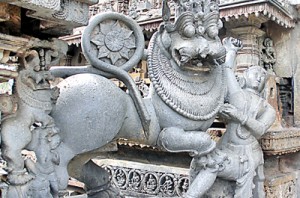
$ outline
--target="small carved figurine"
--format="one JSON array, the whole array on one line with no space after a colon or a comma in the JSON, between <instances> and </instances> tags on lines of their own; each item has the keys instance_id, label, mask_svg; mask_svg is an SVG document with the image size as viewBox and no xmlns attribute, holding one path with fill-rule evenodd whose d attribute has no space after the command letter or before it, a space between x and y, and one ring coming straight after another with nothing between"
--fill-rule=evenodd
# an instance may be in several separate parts
<instances>
[{"instance_id":1,"label":"small carved figurine","mask_svg":"<svg viewBox=\"0 0 300 198\"><path fill-rule=\"evenodd\" d=\"M263 64L265 69L268 71L273 71L273 67L276 62L276 54L275 50L273 46L273 40L269 39L271 38L267 38L263 41L262 58Z\"/></svg>"},{"instance_id":2,"label":"small carved figurine","mask_svg":"<svg viewBox=\"0 0 300 198\"><path fill-rule=\"evenodd\" d=\"M244 72L242 83L244 86L241 88L235 77L232 67L227 65L225 72L228 84L229 104L225 104L219 111L221 115L226 119L228 123L226 132L219 142L216 150L209 154L203 157L195 158L192 163L192 171L191 186L185 196L189 198L200 197L214 184L216 177L220 177L227 180L236 181L235 198L243 197L248 198L253 197L264 197L264 192L263 185L264 181L263 166L263 153L258 141L261 137L273 123L275 119L275 111L271 105L264 99L260 95L264 88L267 76L267 72L262 68L258 66L252 66ZM233 50L239 46L239 42L231 38L224 39L224 45L228 51Z\"/></svg>"},{"instance_id":3,"label":"small carved figurine","mask_svg":"<svg viewBox=\"0 0 300 198\"><path fill-rule=\"evenodd\" d=\"M58 136L59 130L55 127L45 128L47 129L40 128L36 128L33 132L33 137L30 145L34 150L37 158L37 162L35 163L30 159L26 159L25 162L26 168L36 177L30 183L29 192L29 196L33 198L45 198L43 197L52 198L58 198L58 181L57 176L55 172L55 165L58 165L60 160L59 154L54 151L61 143L59 135Z\"/></svg>"}]
</instances>

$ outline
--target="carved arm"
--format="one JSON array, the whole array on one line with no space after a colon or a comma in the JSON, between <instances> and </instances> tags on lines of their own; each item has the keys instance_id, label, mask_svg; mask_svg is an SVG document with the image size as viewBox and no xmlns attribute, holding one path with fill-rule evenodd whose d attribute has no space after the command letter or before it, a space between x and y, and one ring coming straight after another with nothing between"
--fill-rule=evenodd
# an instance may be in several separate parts
<instances>
[{"instance_id":1,"label":"carved arm","mask_svg":"<svg viewBox=\"0 0 300 198\"><path fill-rule=\"evenodd\" d=\"M227 83L228 88L228 92L229 96L239 91L241 91L241 88L239 84L236 79L233 69L234 68L235 60L237 55L237 51L242 48L242 44L240 40L232 38L233 37L228 37L224 39L223 40L223 44L226 50L226 56L225 63L222 65L225 69L225 76Z\"/></svg>"},{"instance_id":2,"label":"carved arm","mask_svg":"<svg viewBox=\"0 0 300 198\"><path fill-rule=\"evenodd\" d=\"M267 104L263 113L263 114L256 119L247 117L243 124L251 133L256 139L260 139L262 135L264 135L271 126L275 120L276 114L276 113L273 107L268 104Z\"/></svg>"}]
</instances>

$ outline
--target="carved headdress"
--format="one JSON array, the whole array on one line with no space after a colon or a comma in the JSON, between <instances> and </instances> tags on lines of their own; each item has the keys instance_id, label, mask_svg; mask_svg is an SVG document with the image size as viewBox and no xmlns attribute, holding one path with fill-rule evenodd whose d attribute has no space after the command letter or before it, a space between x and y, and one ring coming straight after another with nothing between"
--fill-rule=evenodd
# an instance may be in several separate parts
<instances>
[{"instance_id":1,"label":"carved headdress","mask_svg":"<svg viewBox=\"0 0 300 198\"><path fill-rule=\"evenodd\" d=\"M177 3L175 13L175 23L173 24L170 23L170 10L167 3L167 0L164 0L162 13L164 22L165 22L165 27L168 32L178 31L181 34L189 38L197 34L202 35L206 35L212 39L215 39L218 35L218 30L222 27L222 23L219 19L219 9L217 0L176 0L175 2Z\"/></svg>"}]
</instances>

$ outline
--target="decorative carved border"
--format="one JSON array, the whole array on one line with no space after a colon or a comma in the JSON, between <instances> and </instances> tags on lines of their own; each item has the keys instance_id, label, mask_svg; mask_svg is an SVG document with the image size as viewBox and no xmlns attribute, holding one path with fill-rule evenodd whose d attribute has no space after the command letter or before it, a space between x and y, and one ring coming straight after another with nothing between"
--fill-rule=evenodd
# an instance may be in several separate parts
<instances>
[{"instance_id":1,"label":"decorative carved border","mask_svg":"<svg viewBox=\"0 0 300 198\"><path fill-rule=\"evenodd\" d=\"M265 154L270 155L281 155L283 154L295 152L300 150L300 130L295 128L290 128L292 129L282 129L282 131L271 131L267 133L262 137L261 141L261 145L263 150Z\"/></svg>"},{"instance_id":2,"label":"decorative carved border","mask_svg":"<svg viewBox=\"0 0 300 198\"><path fill-rule=\"evenodd\" d=\"M121 160L106 160L94 160L97 164L103 167L110 173L113 184L117 187L126 195L132 196L145 195L163 197L175 197L182 196L183 193L187 191L189 183L188 174L188 169L181 168L175 167L170 167L159 165L151 165L134 162L125 161Z\"/></svg>"},{"instance_id":3,"label":"decorative carved border","mask_svg":"<svg viewBox=\"0 0 300 198\"><path fill-rule=\"evenodd\" d=\"M188 169L186 168L182 168L159 165L146 164L123 160L107 159L97 159L93 161L103 167L110 173L113 184L120 189L125 196L134 197L183 197L183 192L187 191L189 186ZM265 190L267 198L276 198L280 197L285 198L296 198L296 176L292 173L280 173L278 174L267 174L265 182ZM224 183L219 182L218 185L228 185Z\"/></svg>"},{"instance_id":4,"label":"decorative carved border","mask_svg":"<svg viewBox=\"0 0 300 198\"><path fill-rule=\"evenodd\" d=\"M293 18L292 17L285 14L276 7L272 5L269 4L271 3L263 3L259 4L248 4L234 7L229 6L225 7L220 6L220 18L222 18L226 20L224 21L229 21L238 19L243 16L247 18L253 14L257 17L265 17L270 20L276 22L278 25L283 26L286 28L290 28L295 26L295 22Z\"/></svg>"}]
</instances>

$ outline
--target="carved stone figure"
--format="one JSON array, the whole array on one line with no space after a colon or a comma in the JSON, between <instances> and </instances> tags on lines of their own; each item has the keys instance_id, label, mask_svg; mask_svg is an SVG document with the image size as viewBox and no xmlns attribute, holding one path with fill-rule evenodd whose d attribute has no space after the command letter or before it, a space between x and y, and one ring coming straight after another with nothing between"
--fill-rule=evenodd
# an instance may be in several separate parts
<instances>
[{"instance_id":1,"label":"carved stone figure","mask_svg":"<svg viewBox=\"0 0 300 198\"><path fill-rule=\"evenodd\" d=\"M50 73L40 66L40 60L38 52L32 49L24 58L25 70L20 71L16 84L16 88L18 93L18 108L16 113L3 121L1 128L2 128L1 132L3 157L7 162L9 174L8 179L11 184L21 185L26 183L34 177L29 174L25 174L24 165L24 161L21 155L21 150L25 148L30 143L32 136L31 128L34 123L40 123L43 128L54 126L54 121L52 117L48 115L52 109L53 104L58 96L58 88L52 89L50 87L49 81L54 79Z\"/></svg>"},{"instance_id":2,"label":"carved stone figure","mask_svg":"<svg viewBox=\"0 0 300 198\"><path fill-rule=\"evenodd\" d=\"M116 13L107 13L96 16L85 30L82 41L83 51L93 66L82 67L52 68L52 73L57 76L71 76L59 84L61 92L52 115L57 125L61 130L62 144L56 150L63 156L56 171L60 178L60 188L66 187L68 177L66 168L70 160L74 158L80 159L80 154L94 150L117 138L123 138L146 144L158 146L170 152L190 152L192 156L199 157L211 152L215 147L215 143L206 132L214 120L224 102L225 90L225 76L223 64L225 60L225 50L218 36L219 21L218 6L215 1L204 1L197 6L204 6L203 17L199 17L193 10L180 13L174 24L170 22L168 5L164 1L163 17L164 23L161 27L159 32L155 33L151 40L147 51L149 76L152 82L152 90L149 98L142 99L140 93L133 80L126 72L138 63L144 54L144 43L142 33L133 20ZM109 80L101 76L118 78L123 81L129 90L129 95L122 91ZM230 56L225 64L233 66L235 56ZM78 178L74 170L71 175ZM154 186L148 181L147 186ZM80 108L80 114L76 110ZM191 187L195 190L199 187ZM79 145L77 140L81 140ZM150 180L150 175L146 180ZM79 163L75 164L80 167Z\"/></svg>"},{"instance_id":3,"label":"carved stone figure","mask_svg":"<svg viewBox=\"0 0 300 198\"><path fill-rule=\"evenodd\" d=\"M258 66L253 66L244 71L242 82L243 86L242 89L236 79L231 67L225 68L225 73L228 84L229 104L224 104L220 110L220 114L228 120L227 128L225 133L218 144L217 149L208 155L193 159L191 171L191 187L184 196L190 198L203 196L207 190L211 187L217 176L229 180L236 181L235 197L264 197L264 193L263 154L260 146L258 142L260 138L274 122L276 113L272 106L260 95L264 88L267 76L267 72L262 68ZM234 39L227 38L224 42L227 51L233 50L235 41ZM251 191L255 185L255 191Z\"/></svg>"},{"instance_id":4,"label":"carved stone figure","mask_svg":"<svg viewBox=\"0 0 300 198\"><path fill-rule=\"evenodd\" d=\"M264 67L267 71L273 72L273 67L276 62L276 53L273 44L273 40L269 38L265 38L263 42L262 56L262 60Z\"/></svg>"},{"instance_id":5,"label":"carved stone figure","mask_svg":"<svg viewBox=\"0 0 300 198\"><path fill-rule=\"evenodd\" d=\"M141 176L139 172L135 171L131 171L129 174L129 187L134 190L139 190L141 186Z\"/></svg>"},{"instance_id":6,"label":"carved stone figure","mask_svg":"<svg viewBox=\"0 0 300 198\"><path fill-rule=\"evenodd\" d=\"M188 4L179 4L177 17L174 24L170 22L170 9L166 1L163 2L163 23L157 33L152 37L146 54L148 62L149 76L152 82L150 97L143 99L134 81L127 72L139 62L144 55L144 44L143 35L137 24L131 19L117 13L109 13L101 14L93 18L82 37L83 52L93 66L77 67L66 67L52 68L51 72L57 76L70 76L58 85L61 92L56 105L51 114L61 132L62 143L55 151L61 155L60 165L56 167L56 173L59 177L59 189L66 188L69 176L67 171L67 167L71 159L78 160L75 167L69 167L70 173L73 177L80 179L78 173L84 161L81 154L89 154L96 149L104 146L109 142L119 138L123 138L150 145L156 146L170 152L189 152L194 158L194 162L213 151L216 145L206 132L213 122L218 112L224 111L234 120L233 112L235 103L229 102L234 106L224 106L224 102L227 78L229 91L233 89L231 85L234 78L229 75L226 67L232 68L237 50L225 50L218 36L218 31L220 27L218 7L216 1L193 1L192 9L188 8ZM157 178L149 174L143 180L146 190L150 194L159 191ZM113 77L123 81L129 90L129 94L124 92L108 79ZM121 170L113 177L121 187L125 185L128 178L124 178ZM191 180L191 185L187 194L200 192L197 179ZM103 192L110 194L108 184L108 179L102 179L98 184ZM216 173L206 172L209 180L214 181ZM222 163L225 159L226 155L218 158ZM242 123L250 121L245 119ZM199 9L203 12L199 15Z\"/></svg>"},{"instance_id":7,"label":"carved stone figure","mask_svg":"<svg viewBox=\"0 0 300 198\"><path fill-rule=\"evenodd\" d=\"M35 163L30 159L25 159L25 165L29 172L35 176L35 179L32 180L29 185L29 189L28 196L34 198L41 198L45 197L54 198L58 198L58 178L55 172L55 165L59 165L60 158L59 154L54 152L53 150L58 147L60 143L59 130L54 127L46 128L37 128L32 132L33 136L32 140L28 148L31 148L36 153L37 162Z\"/></svg>"}]
</instances>

